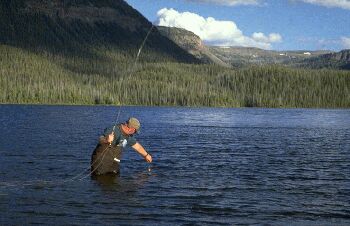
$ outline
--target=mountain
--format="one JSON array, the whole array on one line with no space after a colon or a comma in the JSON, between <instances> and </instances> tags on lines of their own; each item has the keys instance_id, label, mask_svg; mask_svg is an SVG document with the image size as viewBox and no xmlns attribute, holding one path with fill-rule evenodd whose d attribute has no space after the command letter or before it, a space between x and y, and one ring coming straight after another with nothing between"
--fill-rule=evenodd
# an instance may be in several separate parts
<instances>
[{"instance_id":1,"label":"mountain","mask_svg":"<svg viewBox=\"0 0 350 226\"><path fill-rule=\"evenodd\" d=\"M348 50L343 50L339 52L326 54L320 56L314 57L301 61L299 64L300 67L304 67L316 69L321 68L342 69L350 70L350 49L346 49Z\"/></svg>"},{"instance_id":2,"label":"mountain","mask_svg":"<svg viewBox=\"0 0 350 226\"><path fill-rule=\"evenodd\" d=\"M36 51L41 51L53 53L80 55L84 56L97 54L91 49L95 48L116 49L127 54L135 53L152 27L152 31L149 36L145 45L145 52L150 53L149 61L162 60L170 60L182 62L198 63L199 60L189 54L172 41L160 34L156 28L142 15L122 0L9 0L0 0L0 44L8 45Z\"/></svg>"},{"instance_id":3,"label":"mountain","mask_svg":"<svg viewBox=\"0 0 350 226\"><path fill-rule=\"evenodd\" d=\"M184 29L154 26L142 15L123 0L0 0L0 44L37 52L73 57L77 56L85 58L98 59L102 62L110 60L107 52L111 51L120 58L127 62L135 56L146 35L150 32L142 53L142 60L150 62L169 61L188 63L206 63L215 64L227 67L243 67L251 65L280 64L290 66L310 68L324 68L349 69L348 50L337 53L330 51L274 51L248 47L230 47L206 46L198 36L191 32Z\"/></svg>"},{"instance_id":4,"label":"mountain","mask_svg":"<svg viewBox=\"0 0 350 226\"><path fill-rule=\"evenodd\" d=\"M192 32L180 28L159 26L158 29L162 35L167 37L201 61L221 65L227 67L243 67L251 65L259 65L278 64L288 66L306 68L312 68L316 69L321 68L344 69L350 69L350 50L344 50L336 53L332 51L327 50L311 51L307 50L287 51L281 51L267 50L251 47L236 47L230 46L226 47L220 46L206 46L199 37Z\"/></svg>"},{"instance_id":5,"label":"mountain","mask_svg":"<svg viewBox=\"0 0 350 226\"><path fill-rule=\"evenodd\" d=\"M253 64L257 65L272 64L293 65L297 62L313 57L322 55L331 52L329 51L309 51L305 50L295 51L279 51L267 50L251 47L224 47L212 46L208 48L212 53L225 62L230 64L235 67L240 67L249 65Z\"/></svg>"},{"instance_id":6,"label":"mountain","mask_svg":"<svg viewBox=\"0 0 350 226\"><path fill-rule=\"evenodd\" d=\"M199 36L196 35L192 32L181 28L169 27L159 26L157 27L161 34L167 37L176 43L182 48L184 49L197 58L206 63L212 63L227 67L231 66L230 65L226 63L213 54L208 48L208 47L203 44L202 41Z\"/></svg>"}]
</instances>

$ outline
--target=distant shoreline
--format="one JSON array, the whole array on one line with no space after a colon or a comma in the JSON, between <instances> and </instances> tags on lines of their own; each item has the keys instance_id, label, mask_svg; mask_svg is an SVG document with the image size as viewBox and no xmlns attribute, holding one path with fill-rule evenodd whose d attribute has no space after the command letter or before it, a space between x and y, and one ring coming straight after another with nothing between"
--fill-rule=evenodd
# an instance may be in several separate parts
<instances>
[{"instance_id":1,"label":"distant shoreline","mask_svg":"<svg viewBox=\"0 0 350 226\"><path fill-rule=\"evenodd\" d=\"M9 105L13 105L13 106L17 105L28 106L59 106L66 107L64 106L71 107L113 107L117 108L122 107L151 107L168 108L166 107L173 108L216 108L233 109L231 108L238 109L312 109L310 110L315 109L336 110L350 110L350 107L339 108L315 107L306 108L296 107L237 107L215 106L184 106L164 105L160 106L154 105L116 105L110 104L112 105L98 104L85 105L83 104L57 104L37 103L0 103L0 106Z\"/></svg>"}]
</instances>

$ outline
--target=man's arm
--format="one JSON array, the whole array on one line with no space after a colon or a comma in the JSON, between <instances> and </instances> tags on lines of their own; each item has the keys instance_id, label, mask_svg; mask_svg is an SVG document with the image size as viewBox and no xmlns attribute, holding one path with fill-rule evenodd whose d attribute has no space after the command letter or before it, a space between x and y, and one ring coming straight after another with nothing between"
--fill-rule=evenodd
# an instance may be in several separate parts
<instances>
[{"instance_id":1,"label":"man's arm","mask_svg":"<svg viewBox=\"0 0 350 226\"><path fill-rule=\"evenodd\" d=\"M137 143L132 146L132 148L136 151L149 163L153 162L152 161L152 156L145 150L141 144L137 142Z\"/></svg>"}]
</instances>

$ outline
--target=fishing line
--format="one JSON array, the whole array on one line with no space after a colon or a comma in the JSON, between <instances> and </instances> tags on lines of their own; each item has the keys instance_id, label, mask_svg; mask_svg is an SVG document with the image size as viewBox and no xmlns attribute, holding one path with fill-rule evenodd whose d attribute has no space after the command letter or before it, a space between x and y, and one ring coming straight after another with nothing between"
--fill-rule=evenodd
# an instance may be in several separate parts
<instances>
[{"instance_id":1,"label":"fishing line","mask_svg":"<svg viewBox=\"0 0 350 226\"><path fill-rule=\"evenodd\" d=\"M144 39L139 49L135 60L132 68L131 69L129 76L130 78L131 74L132 76L133 70L136 66L138 60L142 50L148 38L148 37L150 34L154 26L153 22L152 25Z\"/></svg>"},{"instance_id":2,"label":"fishing line","mask_svg":"<svg viewBox=\"0 0 350 226\"><path fill-rule=\"evenodd\" d=\"M89 170L90 171L91 166L85 169L80 173L70 178L63 180L50 180L52 181L46 180L36 180L21 182L6 182L0 183L0 188L15 187L22 187L39 185L40 183L53 186L56 185L60 185L77 180L81 180L91 175L102 163L104 158L109 150L107 150L110 146L106 147L103 151L104 152L102 156L99 157L102 159L97 158L92 164L98 163L96 162L100 160L98 164L95 169L87 174L85 172Z\"/></svg>"},{"instance_id":3,"label":"fishing line","mask_svg":"<svg viewBox=\"0 0 350 226\"><path fill-rule=\"evenodd\" d=\"M110 147L108 146L107 148L103 150L104 154L100 156L101 160L96 168L92 171L90 171L91 167L91 166L85 169L80 173L68 179L61 181L56 180L54 181L40 180L21 182L15 182L11 183L7 182L0 182L0 188L5 187L3 188L12 187L21 187L38 185L38 183L43 183L49 185L60 185L78 180L81 180L89 176L101 165L103 160L105 156L108 151L105 151ZM133 73L143 48L154 26L153 22L151 27L147 33L139 49L138 50L135 60L133 64L130 68L127 78L130 78ZM119 108L115 123L112 130L113 132L118 123L118 120L121 114L122 110L122 105L119 105ZM98 157L91 165L96 163L99 159ZM150 173L150 164L148 170ZM90 172L86 174L86 173L89 169Z\"/></svg>"}]
</instances>

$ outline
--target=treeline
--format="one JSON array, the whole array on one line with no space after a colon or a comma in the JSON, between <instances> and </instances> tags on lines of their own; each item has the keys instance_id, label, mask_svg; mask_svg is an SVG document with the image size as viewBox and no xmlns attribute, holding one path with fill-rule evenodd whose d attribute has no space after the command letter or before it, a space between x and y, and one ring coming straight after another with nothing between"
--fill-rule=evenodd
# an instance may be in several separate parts
<instances>
[{"instance_id":1,"label":"treeline","mask_svg":"<svg viewBox=\"0 0 350 226\"><path fill-rule=\"evenodd\" d=\"M350 71L292 69L279 66L268 66L239 69L231 69L213 65L188 64L171 62L150 62L153 53L148 52L148 61L144 62L141 55L140 61L135 64L135 59L132 55L111 49L97 48L93 50L96 56L71 56L55 54L48 52L35 52L0 44L0 103L69 104L103 104L126 105L187 106L261 107L309 107L350 108Z\"/></svg>"}]
</instances>

